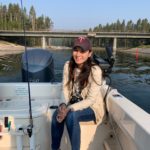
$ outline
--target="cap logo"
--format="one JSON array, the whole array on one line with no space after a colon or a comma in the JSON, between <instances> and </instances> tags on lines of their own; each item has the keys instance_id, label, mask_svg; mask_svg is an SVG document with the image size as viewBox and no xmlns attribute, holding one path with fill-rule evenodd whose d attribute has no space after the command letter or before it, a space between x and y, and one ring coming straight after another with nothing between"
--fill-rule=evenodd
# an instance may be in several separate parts
<instances>
[{"instance_id":1,"label":"cap logo","mask_svg":"<svg viewBox=\"0 0 150 150\"><path fill-rule=\"evenodd\" d=\"M78 38L80 43L85 40L85 37L80 37Z\"/></svg>"}]
</instances>

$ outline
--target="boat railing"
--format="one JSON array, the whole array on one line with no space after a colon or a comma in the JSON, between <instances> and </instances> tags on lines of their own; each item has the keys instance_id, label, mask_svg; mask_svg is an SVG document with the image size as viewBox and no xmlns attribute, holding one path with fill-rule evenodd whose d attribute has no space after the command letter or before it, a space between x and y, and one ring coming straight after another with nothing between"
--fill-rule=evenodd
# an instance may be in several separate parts
<instances>
[{"instance_id":1,"label":"boat railing","mask_svg":"<svg viewBox=\"0 0 150 150\"><path fill-rule=\"evenodd\" d=\"M142 109L125 97L119 93L116 89L112 89L107 97L107 106L109 113L110 116L118 126L126 137L129 137L125 139L127 139L132 141L132 143L135 143L135 147L140 150L147 150L149 149L146 149L150 147L150 115ZM124 148L128 146L124 144L123 146ZM122 138L124 137L120 137L118 138ZM119 141L123 141L125 140L121 140Z\"/></svg>"}]
</instances>

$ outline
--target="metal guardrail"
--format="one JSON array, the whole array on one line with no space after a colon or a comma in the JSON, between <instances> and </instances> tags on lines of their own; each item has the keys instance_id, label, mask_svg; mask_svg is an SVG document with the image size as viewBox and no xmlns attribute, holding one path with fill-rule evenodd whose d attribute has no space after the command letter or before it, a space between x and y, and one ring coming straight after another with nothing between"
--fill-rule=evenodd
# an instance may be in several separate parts
<instances>
[{"instance_id":1,"label":"metal guardrail","mask_svg":"<svg viewBox=\"0 0 150 150\"><path fill-rule=\"evenodd\" d=\"M85 36L97 38L102 38L100 37L107 38L150 38L150 33L146 33L132 32L80 32L76 31L72 32L68 31L63 31L59 32L53 31L26 31L26 36L29 37L41 37L45 36L43 37L58 38L72 38L80 36ZM23 31L19 31L1 30L0 32L0 36L20 36L18 37L24 36L24 32Z\"/></svg>"}]
</instances>

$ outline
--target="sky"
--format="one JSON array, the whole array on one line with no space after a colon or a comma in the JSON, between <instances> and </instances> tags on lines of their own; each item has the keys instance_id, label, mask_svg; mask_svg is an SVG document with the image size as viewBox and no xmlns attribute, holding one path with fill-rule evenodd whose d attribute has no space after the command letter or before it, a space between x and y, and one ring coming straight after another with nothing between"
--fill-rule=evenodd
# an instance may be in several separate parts
<instances>
[{"instance_id":1,"label":"sky","mask_svg":"<svg viewBox=\"0 0 150 150\"><path fill-rule=\"evenodd\" d=\"M125 20L126 22L130 20L131 20L136 23L136 22L139 18L143 19L147 18L150 23L150 0L22 0L23 2L23 6L26 7L27 11L29 12L31 6L33 5L36 11L37 16L41 16L43 14L44 16L48 16L53 21L54 25L53 30L73 30L77 31L85 29L93 28L99 25L99 24L106 25L107 23L111 23L115 22L119 19L121 21ZM20 6L20 0L0 0L0 4L4 4L7 5L10 3L18 3Z\"/></svg>"}]
</instances>

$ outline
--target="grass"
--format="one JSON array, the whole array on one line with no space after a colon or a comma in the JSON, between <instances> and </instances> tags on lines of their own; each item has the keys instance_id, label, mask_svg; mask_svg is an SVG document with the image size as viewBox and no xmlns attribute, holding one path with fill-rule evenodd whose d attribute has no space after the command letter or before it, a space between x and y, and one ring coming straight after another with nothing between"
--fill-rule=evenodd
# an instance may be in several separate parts
<instances>
[{"instance_id":1,"label":"grass","mask_svg":"<svg viewBox=\"0 0 150 150\"><path fill-rule=\"evenodd\" d=\"M150 45L141 45L139 46L137 47L139 48L150 48Z\"/></svg>"}]
</instances>

